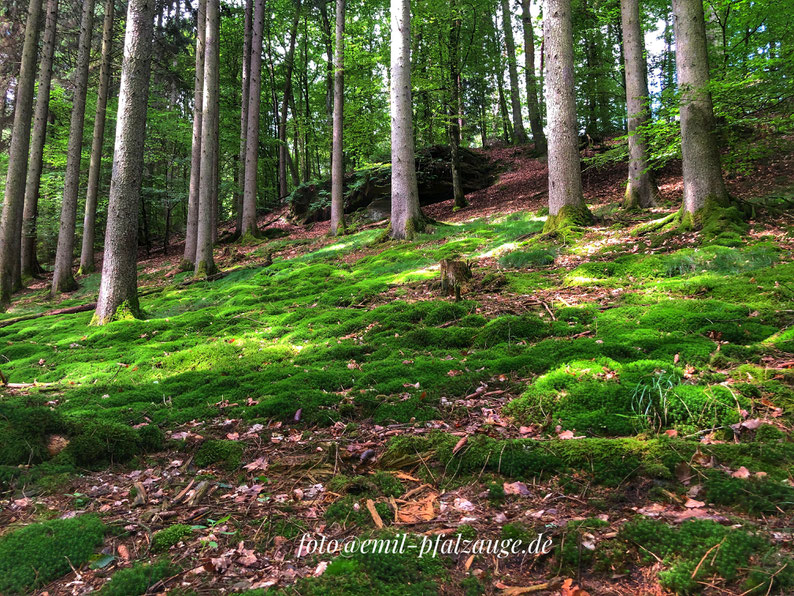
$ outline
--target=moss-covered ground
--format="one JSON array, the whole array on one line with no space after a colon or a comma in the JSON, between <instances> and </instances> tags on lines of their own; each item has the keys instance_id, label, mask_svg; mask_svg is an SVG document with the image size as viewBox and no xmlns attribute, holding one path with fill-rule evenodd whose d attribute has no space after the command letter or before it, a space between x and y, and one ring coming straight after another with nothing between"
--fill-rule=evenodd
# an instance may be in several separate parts
<instances>
[{"instance_id":1,"label":"moss-covered ground","mask_svg":"<svg viewBox=\"0 0 794 596\"><path fill-rule=\"evenodd\" d=\"M595 594L618 584L629 593L659 587L677 592L790 593L794 582L791 541L794 381L794 230L762 218L752 221L740 245L692 232L653 231L648 215L594 209L598 222L559 238L543 234L543 213L521 212L451 225L436 224L408 243L383 242L381 229L365 229L339 239L278 238L251 244L246 261L219 280L189 284L174 262L141 269L143 318L90 327L91 312L40 317L0 326L0 370L10 384L0 398L0 569L15 568L0 593L38 589L83 565L82 580L109 593L142 593L157 583L185 590L277 590L305 594L491 593L505 586L527 586L571 578ZM499 559L483 555L423 559L366 554L348 558L295 554L304 531L359 538L394 531L454 533L459 527L483 537L548 532L555 546L547 556ZM98 514L111 531L92 539L63 542L64 555L13 546L62 529L48 519L67 512L90 525ZM17 317L90 302L98 287L98 275L81 278L81 288L58 306L31 292L0 317L0 325ZM437 263L445 258L473 260L475 274L458 303L440 295ZM272 254L270 266L249 265Z\"/></svg>"}]
</instances>

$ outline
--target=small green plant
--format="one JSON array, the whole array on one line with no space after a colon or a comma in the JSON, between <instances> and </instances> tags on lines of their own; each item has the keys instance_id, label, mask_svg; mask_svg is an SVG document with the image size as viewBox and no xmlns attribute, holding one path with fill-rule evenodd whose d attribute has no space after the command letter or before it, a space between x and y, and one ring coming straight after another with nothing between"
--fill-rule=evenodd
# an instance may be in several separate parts
<instances>
[{"instance_id":1,"label":"small green plant","mask_svg":"<svg viewBox=\"0 0 794 596\"><path fill-rule=\"evenodd\" d=\"M216 463L227 470L233 470L239 468L242 460L243 448L241 444L237 442L229 440L206 440L200 447L196 453L194 459L194 463L199 467L207 467Z\"/></svg>"},{"instance_id":2,"label":"small green plant","mask_svg":"<svg viewBox=\"0 0 794 596\"><path fill-rule=\"evenodd\" d=\"M116 571L109 582L98 592L102 596L140 596L145 594L157 583L177 573L180 569L168 561L159 561L149 564L137 562L131 567Z\"/></svg>"},{"instance_id":3,"label":"small green plant","mask_svg":"<svg viewBox=\"0 0 794 596\"><path fill-rule=\"evenodd\" d=\"M157 553L166 551L194 533L192 527L184 524L175 524L157 532L152 536L151 545L151 550Z\"/></svg>"},{"instance_id":4,"label":"small green plant","mask_svg":"<svg viewBox=\"0 0 794 596\"><path fill-rule=\"evenodd\" d=\"M667 426L670 408L668 402L675 388L681 381L682 377L677 371L656 371L655 373L640 380L634 387L630 398L632 411L658 431Z\"/></svg>"}]
</instances>

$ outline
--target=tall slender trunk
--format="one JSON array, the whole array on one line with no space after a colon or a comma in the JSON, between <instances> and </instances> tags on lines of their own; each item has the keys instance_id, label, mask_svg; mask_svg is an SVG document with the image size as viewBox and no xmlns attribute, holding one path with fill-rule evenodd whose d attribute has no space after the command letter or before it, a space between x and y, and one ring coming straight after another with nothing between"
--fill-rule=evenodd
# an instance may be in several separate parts
<instances>
[{"instance_id":1,"label":"tall slender trunk","mask_svg":"<svg viewBox=\"0 0 794 596\"><path fill-rule=\"evenodd\" d=\"M102 273L97 305L92 324L103 325L118 317L137 316L139 312L137 289L137 228L138 206L141 184L151 59L155 0L129 0L119 95L113 166L108 208L108 220L105 237Z\"/></svg>"},{"instance_id":2,"label":"tall slender trunk","mask_svg":"<svg viewBox=\"0 0 794 596\"><path fill-rule=\"evenodd\" d=\"M460 79L459 50L461 27L461 19L458 13L457 0L452 0L451 9L453 14L449 30L450 85L451 95L449 105L449 114L450 120L448 129L450 140L451 168L454 208L464 208L467 204L463 190L461 177L459 149L461 138L461 131L460 106L461 100L459 91Z\"/></svg>"},{"instance_id":3,"label":"tall slender trunk","mask_svg":"<svg viewBox=\"0 0 794 596\"><path fill-rule=\"evenodd\" d=\"M9 150L7 175L4 200L0 225L0 308L6 307L10 302L12 292L21 286L20 266L21 222L24 203L25 181L28 163L28 154L30 143L30 128L32 113L40 14L42 7L42 0L30 0L26 24L21 63L15 95L16 103L11 142Z\"/></svg>"},{"instance_id":4,"label":"tall slender trunk","mask_svg":"<svg viewBox=\"0 0 794 596\"><path fill-rule=\"evenodd\" d=\"M538 98L537 81L535 71L535 56L534 33L532 25L531 6L531 0L522 0L522 17L524 46L525 72L528 110L530 126L536 151L540 153L546 153L546 140L541 119Z\"/></svg>"},{"instance_id":5,"label":"tall slender trunk","mask_svg":"<svg viewBox=\"0 0 794 596\"><path fill-rule=\"evenodd\" d=\"M336 0L336 42L334 62L334 96L331 171L331 211L330 234L339 236L345 232L344 207L344 165L343 142L344 89L345 4L345 0Z\"/></svg>"},{"instance_id":6,"label":"tall slender trunk","mask_svg":"<svg viewBox=\"0 0 794 596\"><path fill-rule=\"evenodd\" d=\"M115 0L106 0L103 28L102 47L102 61L100 69L99 82L92 143L84 217L81 257L79 273L84 274L92 273L95 269L94 254L96 213L104 134L111 65L111 56Z\"/></svg>"},{"instance_id":7,"label":"tall slender trunk","mask_svg":"<svg viewBox=\"0 0 794 596\"><path fill-rule=\"evenodd\" d=\"M218 116L219 74L219 0L206 0L206 22L203 99L201 154L198 211L198 226L195 269L194 273L196 277L203 277L215 273L217 269L213 257L212 211L214 202L213 197L218 191L215 165L219 157L218 148L219 121Z\"/></svg>"},{"instance_id":8,"label":"tall slender trunk","mask_svg":"<svg viewBox=\"0 0 794 596\"><path fill-rule=\"evenodd\" d=\"M241 92L240 145L236 175L235 206L236 232L240 237L243 233L243 202L247 153L247 137L250 84L250 73L252 38L253 0L246 0L244 22L244 40L241 77ZM259 47L259 58L261 67L261 41Z\"/></svg>"},{"instance_id":9,"label":"tall slender trunk","mask_svg":"<svg viewBox=\"0 0 794 596\"><path fill-rule=\"evenodd\" d=\"M241 226L241 238L250 235L256 235L257 231L256 212L257 192L258 156L258 144L260 120L261 96L262 45L263 37L265 0L256 0L254 14L252 39L251 43L249 89L247 114L248 118L247 127L247 136L250 141L246 148L242 219Z\"/></svg>"},{"instance_id":10,"label":"tall slender trunk","mask_svg":"<svg viewBox=\"0 0 794 596\"><path fill-rule=\"evenodd\" d=\"M37 240L36 223L38 204L49 108L53 59L54 55L58 8L58 0L48 0L38 82L38 87L34 119L34 125L31 143L24 203L21 245L21 277L30 278L42 272L37 259Z\"/></svg>"},{"instance_id":11,"label":"tall slender trunk","mask_svg":"<svg viewBox=\"0 0 794 596\"><path fill-rule=\"evenodd\" d=\"M294 66L294 57L297 33L300 18L301 0L297 0L295 4L295 14L291 29L289 46L285 61L286 68L285 75L285 87L281 104L278 131L279 135L279 198L287 197L288 191L287 169L288 165L287 126L287 116L290 99L292 95L292 74Z\"/></svg>"},{"instance_id":12,"label":"tall slender trunk","mask_svg":"<svg viewBox=\"0 0 794 596\"><path fill-rule=\"evenodd\" d=\"M647 143L640 128L650 122L649 100L647 80L647 68L644 52L643 33L640 21L638 0L621 0L621 10L623 46L624 51L628 125L629 165L628 182L624 200L624 207L630 208L639 206L645 208L655 205L658 192L650 170Z\"/></svg>"},{"instance_id":13,"label":"tall slender trunk","mask_svg":"<svg viewBox=\"0 0 794 596\"><path fill-rule=\"evenodd\" d=\"M192 270L195 266L197 234L198 228L199 191L201 160L202 123L206 21L206 0L198 0L196 24L197 39L196 43L192 140L190 180L184 254L180 268L185 271Z\"/></svg>"},{"instance_id":14,"label":"tall slender trunk","mask_svg":"<svg viewBox=\"0 0 794 596\"><path fill-rule=\"evenodd\" d=\"M548 125L549 215L544 229L549 233L570 225L583 225L591 222L592 217L584 202L582 188L574 82L573 39L571 17L571 0L545 0L544 32L546 57L546 100Z\"/></svg>"},{"instance_id":15,"label":"tall slender trunk","mask_svg":"<svg viewBox=\"0 0 794 596\"><path fill-rule=\"evenodd\" d=\"M72 267L74 255L75 228L79 186L88 73L94 12L94 0L84 0L82 14L75 76L69 139L67 147L67 158L57 247L51 291L52 296L76 289L77 284L73 276Z\"/></svg>"},{"instance_id":16,"label":"tall slender trunk","mask_svg":"<svg viewBox=\"0 0 794 596\"><path fill-rule=\"evenodd\" d=\"M410 0L391 0L391 140L392 162L391 207L391 237L395 239L410 239L423 229L425 220L419 206L418 187L415 166L415 154L412 117L410 44Z\"/></svg>"},{"instance_id":17,"label":"tall slender trunk","mask_svg":"<svg viewBox=\"0 0 794 596\"><path fill-rule=\"evenodd\" d=\"M693 221L696 227L701 225L706 208L728 204L729 200L722 176L720 156L714 132L715 127L711 94L708 89L709 81L709 67L703 6L700 0L673 0L676 49L676 60L678 75L678 85L681 90L680 117L682 144L682 161L684 192L684 210Z\"/></svg>"},{"instance_id":18,"label":"tall slender trunk","mask_svg":"<svg viewBox=\"0 0 794 596\"><path fill-rule=\"evenodd\" d=\"M514 135L516 143L521 144L527 143L528 139L524 127L521 108L520 93L517 70L517 65L510 7L509 0L501 0L503 24L508 63L508 69L510 84L510 94L512 113Z\"/></svg>"}]
</instances>

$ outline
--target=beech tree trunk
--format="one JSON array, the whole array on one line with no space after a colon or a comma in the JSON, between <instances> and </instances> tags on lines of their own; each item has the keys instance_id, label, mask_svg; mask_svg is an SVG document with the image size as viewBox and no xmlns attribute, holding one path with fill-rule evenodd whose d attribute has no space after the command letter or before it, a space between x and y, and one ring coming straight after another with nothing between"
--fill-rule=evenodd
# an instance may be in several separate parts
<instances>
[{"instance_id":1,"label":"beech tree trunk","mask_svg":"<svg viewBox=\"0 0 794 596\"><path fill-rule=\"evenodd\" d=\"M510 95L512 112L513 128L515 142L519 144L525 144L528 140L524 127L521 108L520 93L517 70L517 64L512 26L511 12L509 5L509 0L501 0L504 33L505 37L505 44L507 52L508 69L510 84Z\"/></svg>"},{"instance_id":2,"label":"beech tree trunk","mask_svg":"<svg viewBox=\"0 0 794 596\"><path fill-rule=\"evenodd\" d=\"M624 200L624 208L640 207L647 208L655 205L658 192L649 165L647 142L639 129L650 122L650 116L647 77L647 69L644 52L643 33L640 21L638 0L621 0L621 13L626 85L629 158L628 182Z\"/></svg>"},{"instance_id":3,"label":"beech tree trunk","mask_svg":"<svg viewBox=\"0 0 794 596\"><path fill-rule=\"evenodd\" d=\"M467 204L463 189L460 170L459 148L461 140L461 118L460 75L459 52L461 25L461 20L457 7L457 0L452 0L451 9L453 13L449 32L450 64L450 88L451 94L449 106L449 114L450 120L448 129L450 140L451 167L454 208L464 208Z\"/></svg>"},{"instance_id":4,"label":"beech tree trunk","mask_svg":"<svg viewBox=\"0 0 794 596\"><path fill-rule=\"evenodd\" d=\"M80 175L80 171L89 64L94 12L94 0L85 0L83 6L74 84L75 88L73 97L69 139L67 147L67 160L64 181L64 187L54 271L51 289L52 296L76 289L77 285L72 272L74 253L75 229Z\"/></svg>"},{"instance_id":5,"label":"beech tree trunk","mask_svg":"<svg viewBox=\"0 0 794 596\"><path fill-rule=\"evenodd\" d=\"M246 146L243 203L241 227L241 238L257 234L256 208L257 200L258 146L260 119L261 95L262 53L265 5L265 0L256 0L253 24L253 31L251 43L249 89L247 115L247 138L251 140Z\"/></svg>"},{"instance_id":6,"label":"beech tree trunk","mask_svg":"<svg viewBox=\"0 0 794 596\"><path fill-rule=\"evenodd\" d=\"M39 73L33 132L31 142L24 202L21 245L21 278L30 278L42 272L37 259L37 242L36 223L41 176L43 165L43 155L46 135L50 96L52 71L58 10L58 0L48 0Z\"/></svg>"},{"instance_id":7,"label":"beech tree trunk","mask_svg":"<svg viewBox=\"0 0 794 596\"><path fill-rule=\"evenodd\" d=\"M11 142L8 155L8 165L4 200L0 225L0 308L6 307L10 302L12 292L21 287L20 265L21 223L25 192L32 113L40 14L42 7L42 0L30 0L28 10L20 69L15 92L16 103Z\"/></svg>"},{"instance_id":8,"label":"beech tree trunk","mask_svg":"<svg viewBox=\"0 0 794 596\"><path fill-rule=\"evenodd\" d=\"M708 89L709 79L709 67L703 6L700 0L674 0L673 5L678 83L681 91L680 118L682 141L682 161L684 192L683 208L698 226L702 223L702 214L697 213L707 207L728 204L729 200L723 181L719 152L714 132L715 127L711 94Z\"/></svg>"},{"instance_id":9,"label":"beech tree trunk","mask_svg":"<svg viewBox=\"0 0 794 596\"><path fill-rule=\"evenodd\" d=\"M201 153L198 211L198 223L195 268L194 273L196 277L204 277L214 274L217 270L213 257L213 234L212 230L214 197L218 191L217 180L215 172L218 152L219 118L218 109L219 83L219 0L206 0L206 22L203 99Z\"/></svg>"},{"instance_id":10,"label":"beech tree trunk","mask_svg":"<svg viewBox=\"0 0 794 596\"><path fill-rule=\"evenodd\" d=\"M241 93L240 144L236 176L237 187L235 191L235 207L236 229L238 235L242 237L243 205L247 151L247 138L249 103L252 32L253 6L253 0L246 0L244 20L244 40L241 76ZM261 63L261 42L260 44L259 58ZM260 67L260 79L261 77L261 66Z\"/></svg>"},{"instance_id":11,"label":"beech tree trunk","mask_svg":"<svg viewBox=\"0 0 794 596\"><path fill-rule=\"evenodd\" d=\"M339 236L345 232L343 187L344 187L343 125L344 95L344 68L345 0L336 0L336 39L334 73L334 96L331 169L331 211L330 234Z\"/></svg>"},{"instance_id":12,"label":"beech tree trunk","mask_svg":"<svg viewBox=\"0 0 794 596\"><path fill-rule=\"evenodd\" d=\"M94 252L97 203L101 165L111 65L111 56L115 0L106 0L103 28L102 47L102 61L100 69L99 82L91 154L89 168L84 220L80 266L79 273L84 274L92 273L95 269Z\"/></svg>"},{"instance_id":13,"label":"beech tree trunk","mask_svg":"<svg viewBox=\"0 0 794 596\"><path fill-rule=\"evenodd\" d=\"M294 59L297 31L300 18L301 0L296 0L295 14L291 29L289 46L285 61L286 68L285 77L285 87L281 105L278 129L279 137L279 158L278 162L279 168L279 198L284 198L288 193L287 169L288 165L287 126L287 115L290 99L292 96L292 85L291 81L294 64Z\"/></svg>"},{"instance_id":14,"label":"beech tree trunk","mask_svg":"<svg viewBox=\"0 0 794 596\"><path fill-rule=\"evenodd\" d=\"M424 227L424 218L419 207L418 188L415 167L415 154L412 115L410 47L410 0L391 0L391 145L392 167L391 206L391 237L395 239L410 239Z\"/></svg>"},{"instance_id":15,"label":"beech tree trunk","mask_svg":"<svg viewBox=\"0 0 794 596\"><path fill-rule=\"evenodd\" d=\"M137 287L137 250L138 214L141 185L152 46L155 0L128 0L126 28L119 94L112 175L110 189L101 281L96 309L91 324L103 325L118 317L139 315Z\"/></svg>"},{"instance_id":16,"label":"beech tree trunk","mask_svg":"<svg viewBox=\"0 0 794 596\"><path fill-rule=\"evenodd\" d=\"M199 0L197 9L196 30L197 39L196 44L192 141L188 207L184 253L180 269L188 271L194 268L195 264L198 222L200 169L201 165L202 119L203 101L205 39L206 29L206 0Z\"/></svg>"},{"instance_id":17,"label":"beech tree trunk","mask_svg":"<svg viewBox=\"0 0 794 596\"><path fill-rule=\"evenodd\" d=\"M591 215L584 202L581 177L581 168L578 141L574 79L573 40L571 18L571 0L545 0L544 23L546 78L546 98L548 129L549 209L550 213L544 230L551 232L561 227L573 224L579 225L590 223Z\"/></svg>"},{"instance_id":18,"label":"beech tree trunk","mask_svg":"<svg viewBox=\"0 0 794 596\"><path fill-rule=\"evenodd\" d=\"M531 6L531 0L522 0L522 17L524 46L525 72L528 108L530 127L536 151L540 153L546 153L546 140L541 120L536 76L535 71L535 56L534 33L532 25Z\"/></svg>"}]
</instances>

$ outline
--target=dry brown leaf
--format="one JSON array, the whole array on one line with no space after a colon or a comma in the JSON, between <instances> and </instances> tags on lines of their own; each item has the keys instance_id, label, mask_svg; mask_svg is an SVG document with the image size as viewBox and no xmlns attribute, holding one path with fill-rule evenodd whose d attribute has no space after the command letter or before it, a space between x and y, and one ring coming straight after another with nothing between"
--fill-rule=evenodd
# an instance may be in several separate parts
<instances>
[{"instance_id":1,"label":"dry brown leaf","mask_svg":"<svg viewBox=\"0 0 794 596\"><path fill-rule=\"evenodd\" d=\"M454 455L460 451L467 442L468 440L468 435L465 435L457 442L452 451L453 456Z\"/></svg>"},{"instance_id":2,"label":"dry brown leaf","mask_svg":"<svg viewBox=\"0 0 794 596\"><path fill-rule=\"evenodd\" d=\"M383 522L375 507L374 501L371 499L367 499L366 506L377 528L383 528L384 526Z\"/></svg>"},{"instance_id":3,"label":"dry brown leaf","mask_svg":"<svg viewBox=\"0 0 794 596\"><path fill-rule=\"evenodd\" d=\"M747 478L751 475L749 471L746 467L742 466L730 475L733 477L738 478Z\"/></svg>"}]
</instances>

